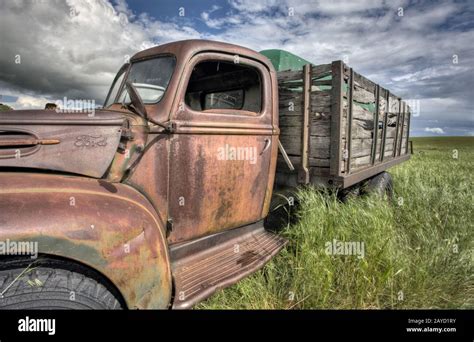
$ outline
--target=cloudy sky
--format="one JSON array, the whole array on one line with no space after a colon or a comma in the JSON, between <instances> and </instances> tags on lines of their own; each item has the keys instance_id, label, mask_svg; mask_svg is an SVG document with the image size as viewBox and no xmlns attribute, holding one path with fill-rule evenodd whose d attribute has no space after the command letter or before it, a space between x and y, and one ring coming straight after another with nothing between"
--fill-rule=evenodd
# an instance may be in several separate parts
<instances>
[{"instance_id":1,"label":"cloudy sky","mask_svg":"<svg viewBox=\"0 0 474 342\"><path fill-rule=\"evenodd\" d=\"M218 40L246 46L258 51L271 48L285 49L317 64L343 59L356 70L402 97L413 100L420 112L412 120L412 135L474 135L474 1L444 1L374 0L347 1L267 0L183 0L179 1L117 0L0 0L0 101L8 104L16 109L43 108L46 102L53 102L65 96L69 99L92 99L102 104L115 73L127 58L142 49L167 42L193 38Z\"/></svg>"}]
</instances>

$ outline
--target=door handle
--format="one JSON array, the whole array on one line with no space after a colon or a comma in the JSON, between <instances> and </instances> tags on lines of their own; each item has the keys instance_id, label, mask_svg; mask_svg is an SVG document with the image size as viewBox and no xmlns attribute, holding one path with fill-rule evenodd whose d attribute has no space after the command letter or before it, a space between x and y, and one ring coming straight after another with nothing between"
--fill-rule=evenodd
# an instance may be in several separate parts
<instances>
[{"instance_id":1,"label":"door handle","mask_svg":"<svg viewBox=\"0 0 474 342\"><path fill-rule=\"evenodd\" d=\"M271 145L271 139L267 138L266 137L264 141L265 143L264 147L260 154L261 155L266 151L268 150Z\"/></svg>"}]
</instances>

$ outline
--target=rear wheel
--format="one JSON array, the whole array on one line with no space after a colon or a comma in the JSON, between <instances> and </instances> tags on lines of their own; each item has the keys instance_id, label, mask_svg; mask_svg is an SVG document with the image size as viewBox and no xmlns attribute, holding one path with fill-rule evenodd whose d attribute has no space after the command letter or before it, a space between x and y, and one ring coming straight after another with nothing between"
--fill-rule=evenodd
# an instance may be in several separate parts
<instances>
[{"instance_id":1,"label":"rear wheel","mask_svg":"<svg viewBox=\"0 0 474 342\"><path fill-rule=\"evenodd\" d=\"M381 197L391 199L393 198L393 181L389 172L383 172L373 177L366 182L363 187L363 193L370 194L375 194Z\"/></svg>"},{"instance_id":2,"label":"rear wheel","mask_svg":"<svg viewBox=\"0 0 474 342\"><path fill-rule=\"evenodd\" d=\"M41 265L35 266L35 263L20 261L8 264L8 267L0 270L0 309L122 309L121 303L108 288L96 280L82 273L62 268Z\"/></svg>"},{"instance_id":3,"label":"rear wheel","mask_svg":"<svg viewBox=\"0 0 474 342\"><path fill-rule=\"evenodd\" d=\"M337 194L339 199L344 203L351 199L355 199L361 195L361 188L360 184L357 184L352 186L345 189L340 190Z\"/></svg>"}]
</instances>

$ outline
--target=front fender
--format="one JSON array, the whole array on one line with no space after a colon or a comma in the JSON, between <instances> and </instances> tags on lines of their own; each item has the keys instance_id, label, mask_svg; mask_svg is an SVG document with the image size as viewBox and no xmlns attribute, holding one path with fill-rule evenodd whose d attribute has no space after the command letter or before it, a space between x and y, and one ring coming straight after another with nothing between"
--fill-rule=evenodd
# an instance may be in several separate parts
<instances>
[{"instance_id":1,"label":"front fender","mask_svg":"<svg viewBox=\"0 0 474 342\"><path fill-rule=\"evenodd\" d=\"M169 259L163 222L145 197L131 187L127 185L79 177L28 173L0 173L0 241L27 241L38 242L38 252L65 257L81 262L97 270L113 282L123 296L129 308L167 308L171 299L172 284Z\"/></svg>"}]
</instances>

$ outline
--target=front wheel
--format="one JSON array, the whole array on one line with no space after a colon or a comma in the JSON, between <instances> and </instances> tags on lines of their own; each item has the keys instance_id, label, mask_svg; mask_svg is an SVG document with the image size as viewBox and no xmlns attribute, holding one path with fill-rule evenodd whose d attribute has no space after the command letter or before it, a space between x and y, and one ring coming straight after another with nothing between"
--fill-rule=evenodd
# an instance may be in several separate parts
<instances>
[{"instance_id":1,"label":"front wheel","mask_svg":"<svg viewBox=\"0 0 474 342\"><path fill-rule=\"evenodd\" d=\"M121 309L122 307L119 300L102 284L84 274L69 270L55 267L39 266L35 267L34 262L20 267L10 267L7 269L0 269L0 309L80 309Z\"/></svg>"}]
</instances>

